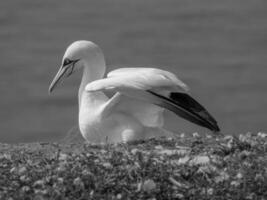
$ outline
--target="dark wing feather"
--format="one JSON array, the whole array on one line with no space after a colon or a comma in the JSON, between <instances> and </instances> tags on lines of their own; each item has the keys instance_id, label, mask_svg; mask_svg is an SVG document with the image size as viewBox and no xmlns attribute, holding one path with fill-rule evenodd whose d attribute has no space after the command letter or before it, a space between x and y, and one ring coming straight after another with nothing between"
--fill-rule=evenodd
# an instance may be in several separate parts
<instances>
[{"instance_id":1,"label":"dark wing feather","mask_svg":"<svg viewBox=\"0 0 267 200\"><path fill-rule=\"evenodd\" d=\"M216 132L219 132L220 130L215 119L210 115L206 109L195 100L187 94L185 93L171 93L169 97L169 98L163 96L151 91L148 91L152 94L162 99L163 101L158 105L164 107L172 111L181 117L188 120L189 121L209 129Z\"/></svg>"},{"instance_id":2,"label":"dark wing feather","mask_svg":"<svg viewBox=\"0 0 267 200\"><path fill-rule=\"evenodd\" d=\"M185 93L171 93L170 96L171 99L176 102L180 105L186 108L187 108L193 112L196 113L201 116L208 121L216 126L217 126L217 122L216 121L208 112L205 108L194 99L192 97Z\"/></svg>"}]
</instances>

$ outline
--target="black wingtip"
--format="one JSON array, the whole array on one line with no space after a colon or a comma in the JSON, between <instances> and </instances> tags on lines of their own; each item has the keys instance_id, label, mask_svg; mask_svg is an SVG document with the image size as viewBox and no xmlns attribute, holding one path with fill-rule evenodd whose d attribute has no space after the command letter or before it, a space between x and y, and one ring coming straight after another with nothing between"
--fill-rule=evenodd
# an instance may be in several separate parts
<instances>
[{"instance_id":1,"label":"black wingtip","mask_svg":"<svg viewBox=\"0 0 267 200\"><path fill-rule=\"evenodd\" d=\"M197 115L201 118L206 122L204 125L207 128L214 132L220 132L220 129L218 125L216 120L212 117L206 109L194 99L192 97L185 93L171 93L170 95L170 99L175 102L178 106L180 106L189 111Z\"/></svg>"},{"instance_id":2,"label":"black wingtip","mask_svg":"<svg viewBox=\"0 0 267 200\"><path fill-rule=\"evenodd\" d=\"M194 99L192 97L185 93L172 93L167 97L156 93L152 91L147 91L149 92L155 96L161 99L161 101L156 103L158 105L168 109L168 110L172 111L181 117L187 120L200 126L205 127L209 129L214 132L220 132L220 129L215 119L209 114L207 110Z\"/></svg>"},{"instance_id":3,"label":"black wingtip","mask_svg":"<svg viewBox=\"0 0 267 200\"><path fill-rule=\"evenodd\" d=\"M214 133L220 133L221 130L220 129L218 125L217 124L213 127L215 128L211 131L214 131Z\"/></svg>"}]
</instances>

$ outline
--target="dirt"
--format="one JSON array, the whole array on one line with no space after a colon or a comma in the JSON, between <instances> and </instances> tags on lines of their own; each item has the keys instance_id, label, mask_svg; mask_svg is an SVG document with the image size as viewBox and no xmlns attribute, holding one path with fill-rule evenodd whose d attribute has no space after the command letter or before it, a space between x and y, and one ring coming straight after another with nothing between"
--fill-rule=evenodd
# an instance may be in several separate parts
<instances>
[{"instance_id":1,"label":"dirt","mask_svg":"<svg viewBox=\"0 0 267 200\"><path fill-rule=\"evenodd\" d=\"M267 199L267 133L253 134L249 133L238 137L228 136L220 136L216 137L209 135L201 136L195 133L190 136L178 135L176 139L166 138L152 139L145 141L137 141L124 144L91 144L82 142L72 143L33 143L12 145L8 144L0 144L0 199L152 199L256 199Z\"/></svg>"}]
</instances>

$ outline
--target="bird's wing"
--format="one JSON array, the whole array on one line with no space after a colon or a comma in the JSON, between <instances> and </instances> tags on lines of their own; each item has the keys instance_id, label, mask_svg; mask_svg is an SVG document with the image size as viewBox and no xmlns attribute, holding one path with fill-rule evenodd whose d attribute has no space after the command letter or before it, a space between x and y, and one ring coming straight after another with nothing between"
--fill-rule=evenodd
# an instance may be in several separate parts
<instances>
[{"instance_id":1,"label":"bird's wing","mask_svg":"<svg viewBox=\"0 0 267 200\"><path fill-rule=\"evenodd\" d=\"M134 117L145 126L150 127L163 127L164 123L164 119L163 114L164 109L163 108L148 102L141 101L137 99L121 94L123 93L117 92L104 106L102 111L102 115L106 116L115 111L123 112L124 113Z\"/></svg>"},{"instance_id":2,"label":"bird's wing","mask_svg":"<svg viewBox=\"0 0 267 200\"><path fill-rule=\"evenodd\" d=\"M112 71L108 74L106 78L89 83L86 87L86 91L90 92L108 90L114 90L132 99L156 105L169 110L186 119L201 126L208 128L214 131L220 131L217 123L214 119L206 110L206 109L195 100L187 94L188 87L172 73L163 70L151 68L123 68ZM110 100L111 105L118 105L113 102L121 102L117 100L120 95L116 98L116 96Z\"/></svg>"},{"instance_id":3,"label":"bird's wing","mask_svg":"<svg viewBox=\"0 0 267 200\"><path fill-rule=\"evenodd\" d=\"M109 78L119 78L125 77L127 80L129 76L133 78L138 77L138 79L134 81L134 83L138 88L138 86L144 89L163 89L166 87L170 90L180 92L185 92L189 91L189 90L188 86L176 77L173 73L166 71L158 69L152 68L119 68L108 73L107 76Z\"/></svg>"}]
</instances>

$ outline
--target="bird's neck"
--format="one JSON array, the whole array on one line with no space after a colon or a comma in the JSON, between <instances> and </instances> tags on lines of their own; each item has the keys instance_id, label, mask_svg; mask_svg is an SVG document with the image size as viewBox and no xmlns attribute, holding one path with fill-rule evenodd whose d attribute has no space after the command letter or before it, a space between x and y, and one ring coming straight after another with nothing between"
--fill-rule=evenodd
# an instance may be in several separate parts
<instances>
[{"instance_id":1,"label":"bird's neck","mask_svg":"<svg viewBox=\"0 0 267 200\"><path fill-rule=\"evenodd\" d=\"M82 96L85 91L85 88L87 84L93 81L103 78L105 71L105 64L104 59L101 59L96 62L90 62L90 65L86 63L85 64L84 66L82 78L79 90L79 95L78 93L79 101L79 105L81 105Z\"/></svg>"}]
</instances>

